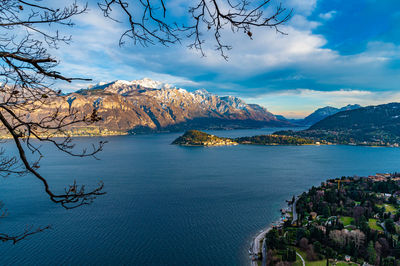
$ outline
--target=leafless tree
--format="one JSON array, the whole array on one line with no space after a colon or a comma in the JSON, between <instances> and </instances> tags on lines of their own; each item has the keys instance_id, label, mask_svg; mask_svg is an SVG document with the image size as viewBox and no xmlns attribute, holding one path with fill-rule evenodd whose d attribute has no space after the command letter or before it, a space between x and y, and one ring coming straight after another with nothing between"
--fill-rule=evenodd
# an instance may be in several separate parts
<instances>
[{"instance_id":1,"label":"leafless tree","mask_svg":"<svg viewBox=\"0 0 400 266\"><path fill-rule=\"evenodd\" d=\"M329 233L329 237L334 241L334 243L341 247L343 247L346 245L347 241L348 234L348 230L344 229L342 230L334 230Z\"/></svg>"},{"instance_id":2,"label":"leafless tree","mask_svg":"<svg viewBox=\"0 0 400 266\"><path fill-rule=\"evenodd\" d=\"M1 78L0 95L0 132L2 136L10 136L18 151L16 155L6 155L4 150L0 151L0 175L5 176L12 174L22 175L28 173L42 182L45 191L51 200L67 209L73 208L91 203L96 196L104 194L102 182L93 190L86 190L84 185L80 186L75 182L67 186L63 192L59 193L53 191L45 177L39 173L39 162L43 155L40 150L38 143L43 142L51 143L60 150L74 156L93 156L102 149L105 143L101 142L91 150L76 151L70 137L64 128L77 123L91 123L99 120L96 110L87 115L81 115L72 107L67 114L62 114L57 106L54 110L43 108L50 105L53 98L59 96L60 93L49 88L55 80L62 80L70 82L78 78L67 77L56 71L57 61L48 52L48 47L56 48L60 42L69 42L70 37L60 35L58 31L53 32L48 30L58 25L72 26L71 17L81 14L86 11L86 6L80 7L75 3L61 8L54 8L38 5L37 1L3 0L0 4L0 25L1 29L0 42L0 74ZM49 227L37 228L39 229L28 228L18 235L12 236L5 234L0 234L0 240L17 242L32 234L43 231ZM32 118L31 114L40 110L40 117ZM30 159L27 152L35 154L37 159ZM53 138L56 136L62 136L65 138Z\"/></svg>"},{"instance_id":3,"label":"leafless tree","mask_svg":"<svg viewBox=\"0 0 400 266\"><path fill-rule=\"evenodd\" d=\"M308 249L309 246L308 239L304 237L300 239L299 243L299 247L303 250L304 250L304 251Z\"/></svg>"},{"instance_id":4,"label":"leafless tree","mask_svg":"<svg viewBox=\"0 0 400 266\"><path fill-rule=\"evenodd\" d=\"M34 229L31 228L33 227L27 227L24 231L17 235L10 235L2 233L0 233L0 240L4 242L8 241L12 241L14 244L27 237L33 234L44 231L45 230L50 228L50 226L44 226L46 227L41 227ZM3 210L4 205L1 201L0 203L0 219L1 219L7 216L7 210Z\"/></svg>"},{"instance_id":5,"label":"leafless tree","mask_svg":"<svg viewBox=\"0 0 400 266\"><path fill-rule=\"evenodd\" d=\"M365 240L365 234L361 231L358 229L357 229L349 232L349 236L352 242L354 242L355 246L357 249L361 247L364 244Z\"/></svg>"},{"instance_id":6,"label":"leafless tree","mask_svg":"<svg viewBox=\"0 0 400 266\"><path fill-rule=\"evenodd\" d=\"M365 240L365 234L361 231L358 229L350 231L349 232L346 228L341 230L334 230L330 232L329 237L339 246L343 248L347 243L354 243L354 245L358 248L360 248L363 244Z\"/></svg>"},{"instance_id":7,"label":"leafless tree","mask_svg":"<svg viewBox=\"0 0 400 266\"><path fill-rule=\"evenodd\" d=\"M318 260L318 255L315 253L313 244L309 244L309 246L306 251L306 256L307 260L312 261L314 261Z\"/></svg>"},{"instance_id":8,"label":"leafless tree","mask_svg":"<svg viewBox=\"0 0 400 266\"><path fill-rule=\"evenodd\" d=\"M123 0L103 0L97 4L103 12L105 17L121 22L116 18L113 17L113 9L119 9L126 15L128 22L128 28L122 35L120 39L120 44L124 43L126 38L132 39L135 44L138 43L144 46L151 44L160 43L166 46L181 42L181 40L187 38L190 40L189 47L199 50L203 56L205 55L203 47L206 41L205 33L210 32L213 37L215 45L215 49L220 52L221 56L226 59L228 58L226 52L232 48L230 44L224 43L222 35L225 28L229 29L235 33L240 32L246 34L249 38L253 38L253 28L271 28L282 34L286 34L278 27L289 20L292 14L292 10L288 10L279 4L274 11L268 9L271 0L207 0L187 1L194 5L189 5L188 9L191 20L187 23L180 23L168 17L168 1L162 0L156 0L152 1L148 0L133 1ZM139 15L135 16L138 9L140 9Z\"/></svg>"},{"instance_id":9,"label":"leafless tree","mask_svg":"<svg viewBox=\"0 0 400 266\"><path fill-rule=\"evenodd\" d=\"M59 61L50 54L53 49L58 49L60 43L69 43L72 36L65 36L59 32L59 28L73 26L73 18L86 12L87 5L78 5L75 1L68 5L61 1L47 1L45 5L41 0L0 0L0 7L0 136L9 136L17 149L17 154L11 155L0 149L0 176L29 174L42 182L44 189L51 201L67 209L74 208L91 203L96 197L103 194L103 183L88 191L84 185L78 185L75 181L61 192L54 191L47 180L40 172L40 159L44 156L40 149L40 143L50 143L63 152L78 157L94 156L103 149L104 142L100 142L89 150L77 151L67 128L78 123L90 124L99 120L96 106L89 114L82 114L70 106L67 113L61 111L61 106L52 106L54 98L61 97L61 91L52 89L56 81L71 82L75 80L91 80L84 78L70 77L56 70ZM119 40L121 46L128 37L136 44L147 45L159 43L167 46L179 43L185 38L191 40L189 47L197 49L204 55L203 46L205 42L204 32L211 32L221 57L227 58L226 51L231 49L230 45L223 42L221 33L227 28L235 32L242 32L252 39L254 27L273 28L278 32L283 33L278 27L290 18L292 12L279 5L273 12L268 8L270 0L255 1L241 0L196 0L193 6L188 6L190 22L178 23L169 16L168 2L164 0L141 0L137 1L119 0L98 0L98 5L105 17L121 22L128 21L127 28ZM0 240L17 242L48 227L36 228L28 228L18 235L12 236L0 233ZM114 18L115 8L120 10L124 17ZM27 156L30 152L34 156Z\"/></svg>"}]
</instances>

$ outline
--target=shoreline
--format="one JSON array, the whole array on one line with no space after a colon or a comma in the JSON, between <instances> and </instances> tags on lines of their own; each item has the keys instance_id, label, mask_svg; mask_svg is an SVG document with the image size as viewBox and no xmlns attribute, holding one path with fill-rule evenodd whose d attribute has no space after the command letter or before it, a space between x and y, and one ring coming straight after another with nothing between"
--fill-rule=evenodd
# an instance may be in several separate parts
<instances>
[{"instance_id":1,"label":"shoreline","mask_svg":"<svg viewBox=\"0 0 400 266\"><path fill-rule=\"evenodd\" d=\"M258 258L258 254L261 253L264 263L264 258L266 258L266 249L264 248L265 242L265 238L266 234L274 227L271 225L265 229L261 230L257 236L252 240L252 242L251 246L249 250L251 262L251 266L258 266L258 262L260 260L254 256L257 256ZM259 246L261 241L263 241L263 242L262 246Z\"/></svg>"},{"instance_id":2,"label":"shoreline","mask_svg":"<svg viewBox=\"0 0 400 266\"><path fill-rule=\"evenodd\" d=\"M210 147L233 146L238 146L242 145L255 146L329 146L333 145L365 147L380 148L399 148L398 146L390 145L372 145L352 143L319 143L297 144L285 144L271 143L267 144L249 143L241 143L235 142L231 144L200 145L190 144L175 144L177 145L187 147ZM85 138L96 137L106 137L119 136L140 135L150 135L164 133L178 133L179 131L152 132L148 133L143 133L121 132L116 131L114 132L110 131L110 133L102 134L91 133L83 134L70 134L68 137L74 138L81 137ZM13 139L13 136L4 135L0 135L0 140L6 140ZM62 135L54 135L49 138L64 138L68 136Z\"/></svg>"},{"instance_id":3,"label":"shoreline","mask_svg":"<svg viewBox=\"0 0 400 266\"><path fill-rule=\"evenodd\" d=\"M134 135L132 134L126 133L124 132L120 132L122 133L108 134L81 134L83 135L76 134L72 134L68 136L58 135L51 136L50 138L64 138L68 137L75 138L81 137L85 138L96 137L104 137L119 136ZM13 137L11 136L0 136L0 140L6 140L13 139ZM47 137L45 136L38 136L41 137ZM23 137L22 139L26 138L27 137ZM34 139L36 139L35 137Z\"/></svg>"},{"instance_id":4,"label":"shoreline","mask_svg":"<svg viewBox=\"0 0 400 266\"><path fill-rule=\"evenodd\" d=\"M265 241L265 237L268 232L273 229L276 225L283 224L282 218L283 210L282 212L283 209L280 210L281 214L281 218L273 222L266 228L260 231L253 239L251 245L249 249L250 265L253 266L258 266L258 262L260 262L259 255L261 252L261 264L262 266L266 266L266 254L267 250ZM288 203L286 209L291 208L292 208L292 218L294 221L294 215L298 216L297 215L296 212L295 207L299 196L295 196L295 201L291 204L289 204L289 201L285 201ZM262 245L260 247L260 245L261 240L262 241Z\"/></svg>"}]
</instances>

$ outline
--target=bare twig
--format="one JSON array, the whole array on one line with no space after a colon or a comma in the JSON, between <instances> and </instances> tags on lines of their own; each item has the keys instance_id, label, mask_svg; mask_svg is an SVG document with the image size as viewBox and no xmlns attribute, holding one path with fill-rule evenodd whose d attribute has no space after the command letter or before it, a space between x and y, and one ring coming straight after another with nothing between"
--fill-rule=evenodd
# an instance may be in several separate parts
<instances>
[{"instance_id":1,"label":"bare twig","mask_svg":"<svg viewBox=\"0 0 400 266\"><path fill-rule=\"evenodd\" d=\"M220 52L221 56L226 59L228 58L226 52L232 48L229 44L225 44L222 39L222 31L226 28L230 28L234 33L241 32L252 38L253 34L252 29L256 27L269 28L273 28L277 33L286 34L278 28L282 24L288 21L292 15L292 11L278 5L273 13L267 12L271 0L254 1L242 0L238 0L234 2L231 0L220 1L214 0L198 0L195 5L189 7L189 12L192 22L179 26L179 23L174 21L167 17L167 4L162 0L154 1L142 0L137 3L132 3L128 1L118 0L103 0L98 5L103 12L104 16L120 23L120 21L112 17L113 9L119 8L126 17L130 26L122 35L120 39L120 45L124 43L126 38L132 39L134 44L140 44L144 46L159 43L166 46L177 43L180 43L182 39L187 38L192 40L188 47L199 50L203 56L205 55L203 47L206 41L204 37L204 31L212 33L216 46L216 50ZM140 13L141 15L134 15Z\"/></svg>"}]
</instances>

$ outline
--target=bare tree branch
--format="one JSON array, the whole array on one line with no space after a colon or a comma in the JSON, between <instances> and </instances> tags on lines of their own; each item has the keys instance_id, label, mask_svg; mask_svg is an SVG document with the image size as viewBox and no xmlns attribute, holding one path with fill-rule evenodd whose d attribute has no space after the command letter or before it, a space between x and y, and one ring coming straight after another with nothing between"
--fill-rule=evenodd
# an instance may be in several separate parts
<instances>
[{"instance_id":1,"label":"bare tree branch","mask_svg":"<svg viewBox=\"0 0 400 266\"><path fill-rule=\"evenodd\" d=\"M39 173L40 160L44 155L40 149L40 143L47 142L53 145L61 151L73 156L85 157L94 156L103 149L105 142L101 141L90 150L75 151L75 146L70 136L66 130L69 126L81 123L90 124L100 120L95 109L89 114L81 114L72 108L66 113L60 111L61 107L51 108L46 109L56 97L60 97L60 91L55 91L49 88L57 80L69 82L76 80L91 80L84 78L67 77L55 70L59 62L49 54L48 48L57 48L60 42L69 43L71 36L61 36L55 26L73 26L71 18L87 11L87 5L79 6L75 1L70 5L63 6L59 3L57 9L45 6L36 1L22 0L2 0L0 4L0 27L2 31L0 39L0 133L10 135L18 151L16 155L7 155L4 150L0 150L0 176L19 175L30 174L42 182L44 189L51 201L65 208L70 209L89 204L98 196L103 194L104 183L100 182L94 189L89 190L83 185L78 185L76 181L69 185L60 193L53 192L47 179ZM13 235L0 233L0 240L16 243L32 235L47 230L49 226L36 228L28 227L21 234ZM32 162L27 159L27 152L40 155L38 160ZM30 115L40 111L41 115L35 118ZM50 32L45 28L52 25ZM64 136L64 138L54 138L54 136ZM4 212L1 217L5 216Z\"/></svg>"},{"instance_id":2,"label":"bare tree branch","mask_svg":"<svg viewBox=\"0 0 400 266\"><path fill-rule=\"evenodd\" d=\"M292 10L288 10L279 4L271 14L269 11L270 0L255 1L241 0L198 0L195 5L189 7L189 12L192 22L187 25L184 24L180 26L178 22L171 21L167 16L167 3L163 0L154 1L144 0L140 0L139 3L132 3L128 1L118 0L105 0L97 4L103 12L104 16L120 23L120 21L112 17L113 9L119 8L128 20L129 27L122 35L120 41L120 45L124 44L124 39L128 38L132 39L134 44L140 44L144 46L151 45L158 43L167 46L177 43L181 43L182 39L187 38L191 40L189 47L200 51L203 56L205 55L203 47L207 40L204 37L204 32L211 32L214 38L216 50L220 52L221 56L226 59L228 58L226 52L232 48L229 44L225 44L222 39L222 33L225 28L231 29L233 33L242 32L252 39L253 35L253 28L257 27L274 29L277 33L286 34L278 28L280 25L286 22L291 18Z\"/></svg>"}]
</instances>

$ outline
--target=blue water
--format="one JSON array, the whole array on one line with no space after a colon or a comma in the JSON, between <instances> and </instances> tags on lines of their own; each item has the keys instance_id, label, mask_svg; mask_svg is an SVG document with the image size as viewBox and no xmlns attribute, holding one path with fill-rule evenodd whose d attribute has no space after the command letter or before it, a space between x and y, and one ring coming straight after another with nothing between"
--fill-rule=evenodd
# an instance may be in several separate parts
<instances>
[{"instance_id":1,"label":"blue water","mask_svg":"<svg viewBox=\"0 0 400 266\"><path fill-rule=\"evenodd\" d=\"M117 264L142 265L248 265L247 249L253 235L278 218L280 208L284 206L285 200L328 178L346 175L366 175L378 172L400 171L400 149L346 146L269 146L183 147L168 145L180 134L158 134L101 138L77 138L78 144L85 145L103 139L110 141L99 156L100 160L75 158L64 155L47 146L42 147L47 155L43 160L40 170L47 177L55 190L60 190L75 179L84 184L95 184L99 180L103 180L107 194L95 200L94 204L68 211L50 202L40 183L30 176L0 179L0 198L9 210L9 216L0 220L0 232L18 232L29 226L42 226L50 224L52 229L36 235L14 246L10 243L0 243L0 265L113 265ZM219 131L214 133L221 136L239 136L269 133L272 129L256 130ZM5 143L0 145L10 149L10 144Z\"/></svg>"}]
</instances>

